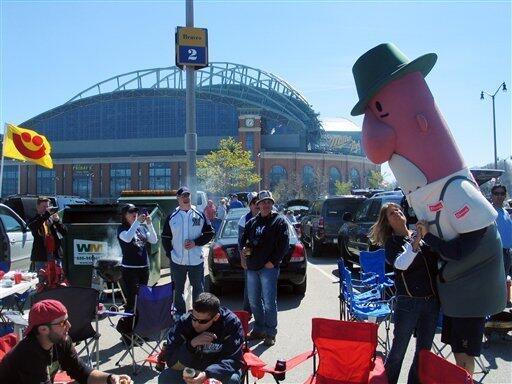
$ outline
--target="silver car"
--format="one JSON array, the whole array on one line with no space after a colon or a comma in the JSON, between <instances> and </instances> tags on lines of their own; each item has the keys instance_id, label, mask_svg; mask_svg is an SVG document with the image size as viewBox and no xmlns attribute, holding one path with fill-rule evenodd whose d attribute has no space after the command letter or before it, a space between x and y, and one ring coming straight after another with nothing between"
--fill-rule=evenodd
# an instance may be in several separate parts
<instances>
[{"instance_id":1,"label":"silver car","mask_svg":"<svg viewBox=\"0 0 512 384\"><path fill-rule=\"evenodd\" d=\"M20 270L25 271L29 269L31 252L33 244L33 236L23 219L10 208L4 204L0 204L0 238L2 245L0 248L0 269L5 271L12 270Z\"/></svg>"}]
</instances>

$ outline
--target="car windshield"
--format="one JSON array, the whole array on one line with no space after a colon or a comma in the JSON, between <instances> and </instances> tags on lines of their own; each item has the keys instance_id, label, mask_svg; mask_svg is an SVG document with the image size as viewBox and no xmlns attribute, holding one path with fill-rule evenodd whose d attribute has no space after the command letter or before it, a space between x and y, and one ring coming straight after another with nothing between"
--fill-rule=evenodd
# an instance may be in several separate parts
<instances>
[{"instance_id":1,"label":"car windshield","mask_svg":"<svg viewBox=\"0 0 512 384\"><path fill-rule=\"evenodd\" d=\"M220 235L219 238L238 238L238 226L239 218L235 219L229 219L225 221Z\"/></svg>"},{"instance_id":2,"label":"car windshield","mask_svg":"<svg viewBox=\"0 0 512 384\"><path fill-rule=\"evenodd\" d=\"M356 209L358 208L361 203L361 200L355 199L343 199L337 200L326 201L326 217L341 217L345 212L349 212L353 214Z\"/></svg>"}]
</instances>

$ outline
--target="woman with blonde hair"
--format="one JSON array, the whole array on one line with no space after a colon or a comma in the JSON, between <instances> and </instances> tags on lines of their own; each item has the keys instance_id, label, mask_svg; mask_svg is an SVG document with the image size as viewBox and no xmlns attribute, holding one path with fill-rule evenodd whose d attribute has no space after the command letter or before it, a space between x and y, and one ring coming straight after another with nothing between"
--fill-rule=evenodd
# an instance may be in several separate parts
<instances>
[{"instance_id":1,"label":"woman with blonde hair","mask_svg":"<svg viewBox=\"0 0 512 384\"><path fill-rule=\"evenodd\" d=\"M370 229L369 238L374 243L385 248L386 262L394 267L395 277L396 298L393 317L394 325L394 337L392 347L386 361L385 365L389 383L393 384L398 382L402 364L411 336L415 333L417 338L415 356L408 375L408 383L419 383L418 370L418 354L421 349L431 349L439 313L439 303L435 286L435 279L437 272L437 255L421 239L419 234L408 229L406 217L401 207L394 203L386 203L381 209L378 220Z\"/></svg>"}]
</instances>

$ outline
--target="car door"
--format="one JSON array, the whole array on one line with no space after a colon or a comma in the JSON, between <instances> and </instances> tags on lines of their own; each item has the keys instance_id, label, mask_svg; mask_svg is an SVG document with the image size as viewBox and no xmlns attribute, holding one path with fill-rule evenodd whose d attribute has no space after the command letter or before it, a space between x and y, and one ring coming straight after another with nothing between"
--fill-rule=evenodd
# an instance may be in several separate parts
<instances>
[{"instance_id":1,"label":"car door","mask_svg":"<svg viewBox=\"0 0 512 384\"><path fill-rule=\"evenodd\" d=\"M351 222L347 222L346 224L348 228L347 231L347 244L346 242L347 250L353 255L359 255L359 251L360 247L359 243L360 241L360 228L363 223L367 220L367 216L369 212L372 202L371 198L367 200L363 202L363 203L355 213L354 216L354 220Z\"/></svg>"},{"instance_id":2,"label":"car door","mask_svg":"<svg viewBox=\"0 0 512 384\"><path fill-rule=\"evenodd\" d=\"M11 264L10 269L15 270L15 269L28 270L30 263L30 258L33 242L33 237L30 231L28 231L26 225L22 219L8 207L4 206L0 206L0 220L5 231L5 235L7 239L9 248L10 260Z\"/></svg>"}]
</instances>

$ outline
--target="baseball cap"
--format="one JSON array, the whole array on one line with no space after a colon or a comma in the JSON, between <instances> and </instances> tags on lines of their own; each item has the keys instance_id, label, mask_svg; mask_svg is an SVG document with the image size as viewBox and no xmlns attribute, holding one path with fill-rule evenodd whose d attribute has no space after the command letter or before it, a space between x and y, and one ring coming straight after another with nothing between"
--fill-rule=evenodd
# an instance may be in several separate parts
<instances>
[{"instance_id":1,"label":"baseball cap","mask_svg":"<svg viewBox=\"0 0 512 384\"><path fill-rule=\"evenodd\" d=\"M123 215L127 213L138 212L139 212L139 208L137 208L134 204L128 203L123 207L121 212L122 212Z\"/></svg>"},{"instance_id":2,"label":"baseball cap","mask_svg":"<svg viewBox=\"0 0 512 384\"><path fill-rule=\"evenodd\" d=\"M29 313L28 326L25 331L26 336L34 327L51 323L56 319L63 316L67 314L67 310L65 306L60 302L56 300L46 299L48 300L43 300L36 303L32 306Z\"/></svg>"},{"instance_id":3,"label":"baseball cap","mask_svg":"<svg viewBox=\"0 0 512 384\"><path fill-rule=\"evenodd\" d=\"M248 204L250 204L254 201L253 200L258 198L258 193L254 191L252 192L247 193L247 200Z\"/></svg>"},{"instance_id":4,"label":"baseball cap","mask_svg":"<svg viewBox=\"0 0 512 384\"><path fill-rule=\"evenodd\" d=\"M275 202L271 192L267 190L263 190L258 193L258 199L257 204L265 200L271 200L274 204Z\"/></svg>"},{"instance_id":5,"label":"baseball cap","mask_svg":"<svg viewBox=\"0 0 512 384\"><path fill-rule=\"evenodd\" d=\"M190 194L190 191L188 187L184 186L183 186L179 189L178 190L176 195L178 196L182 196L184 194Z\"/></svg>"}]
</instances>

